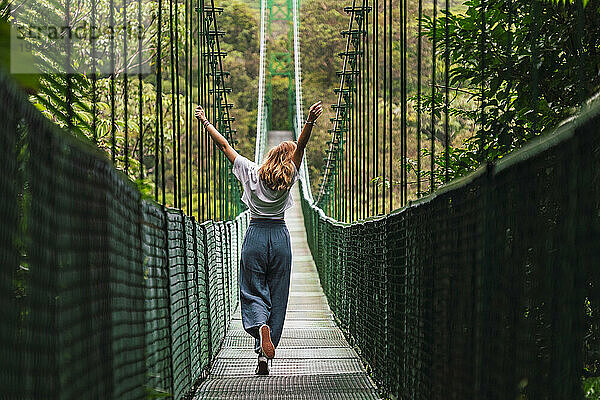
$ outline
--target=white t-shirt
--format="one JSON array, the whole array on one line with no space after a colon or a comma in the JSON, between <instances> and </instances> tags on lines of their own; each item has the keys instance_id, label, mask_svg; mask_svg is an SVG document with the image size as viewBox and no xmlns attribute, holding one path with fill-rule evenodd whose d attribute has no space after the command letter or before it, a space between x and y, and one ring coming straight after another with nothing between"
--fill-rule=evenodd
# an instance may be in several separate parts
<instances>
[{"instance_id":1,"label":"white t-shirt","mask_svg":"<svg viewBox=\"0 0 600 400\"><path fill-rule=\"evenodd\" d=\"M238 155L234 160L232 172L236 176L243 186L243 192L242 201L249 207L251 218L284 218L284 211L293 206L294 202L289 189L277 191L271 189L259 178L259 166L255 163L240 155ZM298 171L294 163L294 176L292 180L292 185L298 180Z\"/></svg>"}]
</instances>

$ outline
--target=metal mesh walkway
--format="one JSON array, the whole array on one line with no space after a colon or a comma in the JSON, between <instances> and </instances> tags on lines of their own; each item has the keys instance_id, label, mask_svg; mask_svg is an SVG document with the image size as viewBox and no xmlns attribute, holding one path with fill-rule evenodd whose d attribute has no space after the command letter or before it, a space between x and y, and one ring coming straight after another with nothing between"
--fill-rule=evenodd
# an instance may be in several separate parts
<instances>
[{"instance_id":1,"label":"metal mesh walkway","mask_svg":"<svg viewBox=\"0 0 600 400\"><path fill-rule=\"evenodd\" d=\"M253 350L253 340L242 328L239 310L233 316L222 348L215 360L208 379L203 382L196 394L196 399L253 399L262 398L297 399L378 399L376 388L365 372L357 354L349 345L334 322L324 294L320 286L318 276L307 243L298 189L296 185L293 189L295 206L286 212L286 222L291 235L293 259L289 305L281 341L276 351L276 357L273 361L269 376L255 376L256 356ZM272 131L269 137L269 145L273 146L282 140L291 139L291 131Z\"/></svg>"}]
</instances>

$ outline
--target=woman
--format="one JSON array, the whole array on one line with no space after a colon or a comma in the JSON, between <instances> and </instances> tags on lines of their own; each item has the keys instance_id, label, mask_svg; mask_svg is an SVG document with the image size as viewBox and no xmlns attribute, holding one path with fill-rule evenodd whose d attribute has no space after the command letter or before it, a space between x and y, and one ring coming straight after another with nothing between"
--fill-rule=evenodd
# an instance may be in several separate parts
<instances>
[{"instance_id":1,"label":"woman","mask_svg":"<svg viewBox=\"0 0 600 400\"><path fill-rule=\"evenodd\" d=\"M258 355L256 374L267 375L269 371L267 360L273 358L282 333L289 293L291 262L291 250L289 233L284 221L284 212L294 204L289 191L297 179L305 148L311 134L312 127L322 112L322 106L320 101L311 106L308 117L297 143L285 141L270 150L261 166L238 154L207 119L201 106L196 106L195 115L203 124L218 147L233 165L233 173L240 181L243 187L242 201L247 205L250 211L251 220L242 245L239 277L241 314L244 330L255 338L255 351Z\"/></svg>"}]
</instances>

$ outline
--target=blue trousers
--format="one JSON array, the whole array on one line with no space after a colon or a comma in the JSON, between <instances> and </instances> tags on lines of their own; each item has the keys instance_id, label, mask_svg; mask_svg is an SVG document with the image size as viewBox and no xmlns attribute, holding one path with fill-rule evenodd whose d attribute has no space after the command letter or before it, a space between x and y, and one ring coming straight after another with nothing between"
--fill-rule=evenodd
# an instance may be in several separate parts
<instances>
[{"instance_id":1,"label":"blue trousers","mask_svg":"<svg viewBox=\"0 0 600 400\"><path fill-rule=\"evenodd\" d=\"M260 354L259 327L264 324L270 325L272 343L276 347L280 341L288 302L292 258L289 232L283 220L277 221L251 220L242 245L239 278L241 313L242 323L245 331L255 338L255 352Z\"/></svg>"}]
</instances>

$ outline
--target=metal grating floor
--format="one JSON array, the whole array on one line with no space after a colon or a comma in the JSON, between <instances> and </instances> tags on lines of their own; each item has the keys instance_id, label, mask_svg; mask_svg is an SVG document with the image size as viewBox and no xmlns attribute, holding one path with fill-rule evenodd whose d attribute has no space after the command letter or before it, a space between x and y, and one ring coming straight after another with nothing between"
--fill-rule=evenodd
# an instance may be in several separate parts
<instances>
[{"instance_id":1,"label":"metal grating floor","mask_svg":"<svg viewBox=\"0 0 600 400\"><path fill-rule=\"evenodd\" d=\"M295 375L311 375L341 373L345 374L352 373L359 373L363 371L362 365L359 360L352 358L336 358L320 359L308 358L294 359L289 358L274 360L270 368L270 375L288 376ZM248 376L254 373L256 365L254 360L240 359L218 358L213 365L211 372L211 376Z\"/></svg>"},{"instance_id":2,"label":"metal grating floor","mask_svg":"<svg viewBox=\"0 0 600 400\"><path fill-rule=\"evenodd\" d=\"M287 400L338 399L374 399L378 398L374 387L364 373L348 374L296 375L281 376L251 377L208 378L198 392L198 398L209 399L283 399Z\"/></svg>"},{"instance_id":3,"label":"metal grating floor","mask_svg":"<svg viewBox=\"0 0 600 400\"><path fill-rule=\"evenodd\" d=\"M292 338L312 339L310 338L319 339L342 339L343 337L342 333L337 329L333 327L327 328L316 327L311 329L301 328L284 328L282 334L282 338ZM236 329L231 327L227 334L236 337L245 337L249 335L242 329Z\"/></svg>"},{"instance_id":4,"label":"metal grating floor","mask_svg":"<svg viewBox=\"0 0 600 400\"><path fill-rule=\"evenodd\" d=\"M253 350L254 341L242 328L239 311L233 315L223 345L214 362L209 376L196 391L194 399L279 399L283 400L342 399L378 399L376 387L366 373L356 352L350 347L339 329L335 324L325 296L320 286L318 276L306 240L297 185L293 190L295 206L286 212L286 222L291 235L293 258L290 297L282 338L276 350L276 356L272 363L269 376L255 376L256 356ZM269 144L273 146L282 140L290 139L291 132L271 131Z\"/></svg>"},{"instance_id":5,"label":"metal grating floor","mask_svg":"<svg viewBox=\"0 0 600 400\"><path fill-rule=\"evenodd\" d=\"M281 346L277 348L278 354L278 359L328 359L341 358L345 359L354 358L356 355L353 350L347 347L315 347L309 348L305 347L301 348L295 348L281 347ZM253 362L256 361L256 353L250 348L223 348L220 354L219 354L221 358L241 359L251 359Z\"/></svg>"},{"instance_id":6,"label":"metal grating floor","mask_svg":"<svg viewBox=\"0 0 600 400\"><path fill-rule=\"evenodd\" d=\"M283 337L280 342L278 348L291 348L295 349L302 348L342 347L349 347L345 339L312 339ZM231 337L227 336L224 341L223 348L253 348L254 344L254 339L248 335L245 337Z\"/></svg>"}]
</instances>

